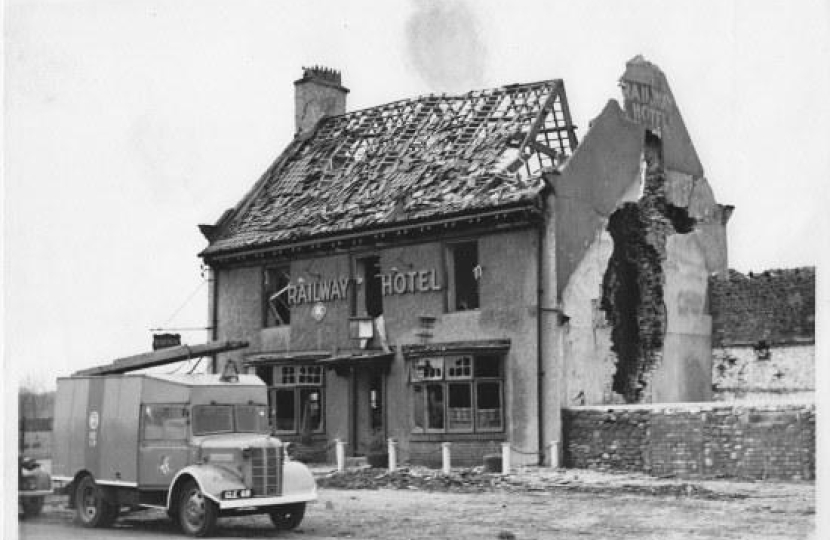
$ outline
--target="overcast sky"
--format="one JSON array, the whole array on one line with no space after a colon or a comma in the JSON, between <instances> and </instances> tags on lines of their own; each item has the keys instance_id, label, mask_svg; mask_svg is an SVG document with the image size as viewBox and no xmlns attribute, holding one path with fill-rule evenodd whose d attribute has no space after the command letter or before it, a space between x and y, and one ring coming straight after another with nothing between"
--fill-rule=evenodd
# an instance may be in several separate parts
<instances>
[{"instance_id":1,"label":"overcast sky","mask_svg":"<svg viewBox=\"0 0 830 540\"><path fill-rule=\"evenodd\" d=\"M718 201L737 207L729 226L730 266L742 271L816 264L829 242L817 227L826 206L830 170L828 97L830 93L830 3L821 0L792 2L744 1L406 2L148 1L17 0L8 2L5 11L4 294L5 359L26 382L52 387L56 376L150 349L150 328L207 326L207 304L197 253L206 245L196 225L212 222L238 201L293 136L293 84L304 65L320 64L342 70L351 110L432 92L453 92L563 77L579 137L609 98L619 98L618 79L627 60L639 53L664 69ZM188 332L185 341L203 342L206 334Z\"/></svg>"}]
</instances>

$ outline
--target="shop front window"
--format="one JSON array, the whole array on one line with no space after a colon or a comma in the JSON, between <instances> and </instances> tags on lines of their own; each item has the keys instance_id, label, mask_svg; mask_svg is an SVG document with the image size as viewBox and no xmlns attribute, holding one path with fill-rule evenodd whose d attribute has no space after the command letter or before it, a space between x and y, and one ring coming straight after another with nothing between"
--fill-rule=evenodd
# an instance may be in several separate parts
<instances>
[{"instance_id":1,"label":"shop front window","mask_svg":"<svg viewBox=\"0 0 830 540\"><path fill-rule=\"evenodd\" d=\"M273 366L273 385L269 391L269 404L271 411L272 424L277 433L293 433L306 434L323 432L324 385L323 368L319 366L307 365Z\"/></svg>"},{"instance_id":2,"label":"shop front window","mask_svg":"<svg viewBox=\"0 0 830 540\"><path fill-rule=\"evenodd\" d=\"M413 432L483 432L502 431L504 427L503 386L503 361L501 356L475 355L434 358L424 358L413 361L411 365Z\"/></svg>"}]
</instances>

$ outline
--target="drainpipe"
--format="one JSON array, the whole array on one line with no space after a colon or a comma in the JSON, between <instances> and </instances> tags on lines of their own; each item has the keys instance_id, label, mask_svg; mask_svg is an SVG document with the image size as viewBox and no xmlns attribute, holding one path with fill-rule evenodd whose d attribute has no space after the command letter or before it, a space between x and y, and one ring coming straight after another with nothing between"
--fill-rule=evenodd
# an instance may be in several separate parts
<instances>
[{"instance_id":1,"label":"drainpipe","mask_svg":"<svg viewBox=\"0 0 830 540\"><path fill-rule=\"evenodd\" d=\"M542 304L544 292L544 277L543 273L544 265L543 261L544 253L544 244L546 222L543 218L538 230L537 263L537 394L538 446L539 466L543 466L545 461L544 425L545 427L544 393L545 389L544 378L543 334L544 326L543 316L544 312Z\"/></svg>"},{"instance_id":2,"label":"drainpipe","mask_svg":"<svg viewBox=\"0 0 830 540\"><path fill-rule=\"evenodd\" d=\"M211 341L216 341L218 338L218 273L214 267L210 266L209 268L210 294L212 298L211 304L210 323ZM217 373L217 357L215 353L211 360L211 373Z\"/></svg>"}]
</instances>

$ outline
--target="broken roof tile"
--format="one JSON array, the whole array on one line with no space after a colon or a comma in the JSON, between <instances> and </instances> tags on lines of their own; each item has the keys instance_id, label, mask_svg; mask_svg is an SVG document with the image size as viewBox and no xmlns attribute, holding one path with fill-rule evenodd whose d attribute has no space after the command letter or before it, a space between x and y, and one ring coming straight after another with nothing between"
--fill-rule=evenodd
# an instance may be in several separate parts
<instances>
[{"instance_id":1,"label":"broken roof tile","mask_svg":"<svg viewBox=\"0 0 830 540\"><path fill-rule=\"evenodd\" d=\"M535 151L529 142L570 155L576 145L574 128L568 121L567 104L561 79L527 84L517 84L455 96L431 96L399 101L323 119L312 134L294 139L230 215L219 221L204 256L287 243L345 231L355 227L368 228L462 212L486 210L535 199L540 189L539 172L554 165L545 153ZM519 163L519 172L504 154L514 155L530 156ZM533 126L543 126L534 135ZM404 202L396 211L396 201ZM518 148L522 140L526 148Z\"/></svg>"}]
</instances>

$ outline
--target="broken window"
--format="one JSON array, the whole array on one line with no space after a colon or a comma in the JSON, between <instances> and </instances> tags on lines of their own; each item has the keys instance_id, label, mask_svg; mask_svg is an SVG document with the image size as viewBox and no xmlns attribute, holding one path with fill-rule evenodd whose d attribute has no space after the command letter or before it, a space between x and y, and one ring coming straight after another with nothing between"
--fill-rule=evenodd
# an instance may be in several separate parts
<instances>
[{"instance_id":1,"label":"broken window","mask_svg":"<svg viewBox=\"0 0 830 540\"><path fill-rule=\"evenodd\" d=\"M265 268L263 273L264 307L264 327L271 327L289 325L291 312L287 299L287 292L290 281L290 269L285 265L284 267L273 267Z\"/></svg>"},{"instance_id":2,"label":"broken window","mask_svg":"<svg viewBox=\"0 0 830 540\"><path fill-rule=\"evenodd\" d=\"M323 411L324 383L323 370L321 366L304 365L272 366L273 373L272 378L273 385L269 389L269 404L271 421L275 431L281 433L290 433L309 434L323 431Z\"/></svg>"},{"instance_id":3,"label":"broken window","mask_svg":"<svg viewBox=\"0 0 830 540\"><path fill-rule=\"evenodd\" d=\"M448 304L450 311L459 311L479 309L479 281L482 270L478 260L478 245L476 241L472 241L447 245L448 258Z\"/></svg>"},{"instance_id":4,"label":"broken window","mask_svg":"<svg viewBox=\"0 0 830 540\"><path fill-rule=\"evenodd\" d=\"M353 289L352 315L356 316L364 314L374 318L380 316L383 312L382 282L381 277L380 259L377 255L356 259L356 270L355 274L362 282L362 287Z\"/></svg>"},{"instance_id":5,"label":"broken window","mask_svg":"<svg viewBox=\"0 0 830 540\"><path fill-rule=\"evenodd\" d=\"M503 430L503 403L502 398L503 384L502 357L489 355L473 356L466 355L440 358L420 359L413 362L411 375L413 404L413 432L482 432Z\"/></svg>"}]
</instances>

